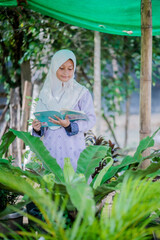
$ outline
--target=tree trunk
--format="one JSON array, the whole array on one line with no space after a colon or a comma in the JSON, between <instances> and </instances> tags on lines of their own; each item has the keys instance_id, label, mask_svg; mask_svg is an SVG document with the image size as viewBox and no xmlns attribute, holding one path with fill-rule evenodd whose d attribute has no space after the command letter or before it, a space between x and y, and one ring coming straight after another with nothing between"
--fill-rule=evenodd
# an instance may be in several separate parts
<instances>
[{"instance_id":1,"label":"tree trunk","mask_svg":"<svg viewBox=\"0 0 160 240\"><path fill-rule=\"evenodd\" d=\"M101 131L101 127L100 129L101 123L101 62L100 64L101 56L101 40L100 33L96 31L94 33L94 90L93 88L94 96L94 102L96 117L97 118L96 123L95 132L96 136L99 136Z\"/></svg>"},{"instance_id":2,"label":"tree trunk","mask_svg":"<svg viewBox=\"0 0 160 240\"><path fill-rule=\"evenodd\" d=\"M35 119L35 117L33 113L35 112L35 110L37 102L36 103L34 99L38 98L41 87L42 83L41 85L38 81L37 83L35 82L33 86L32 101L30 112L30 117L28 118L32 119ZM25 165L29 162L31 161L32 154L31 150L30 153L29 153L27 158L24 158L24 168L25 170ZM28 130L31 134L32 132L32 127L30 124L28 127ZM26 146L26 150L30 150L29 146Z\"/></svg>"},{"instance_id":3,"label":"tree trunk","mask_svg":"<svg viewBox=\"0 0 160 240\"><path fill-rule=\"evenodd\" d=\"M116 55L113 48L110 48L109 51L112 58L112 62L113 76L114 81L116 81L118 77L118 65L116 57ZM114 102L116 106L117 111L118 110L120 110L120 107L117 99L116 97ZM119 89L117 86L116 91L118 93L119 93Z\"/></svg>"},{"instance_id":4,"label":"tree trunk","mask_svg":"<svg viewBox=\"0 0 160 240\"><path fill-rule=\"evenodd\" d=\"M128 142L128 131L129 123L130 109L130 96L127 96L126 101L126 107L125 122L125 134L124 147L126 147Z\"/></svg>"},{"instance_id":5,"label":"tree trunk","mask_svg":"<svg viewBox=\"0 0 160 240\"><path fill-rule=\"evenodd\" d=\"M141 67L140 88L140 139L142 139L150 135L151 133L151 99L152 69L152 7L151 0L142 0L141 3ZM143 163L142 168L146 168L150 163L149 159L148 159ZM143 157L149 155L150 151L148 150L143 153Z\"/></svg>"},{"instance_id":6,"label":"tree trunk","mask_svg":"<svg viewBox=\"0 0 160 240\"><path fill-rule=\"evenodd\" d=\"M21 93L23 96L25 84L25 81L31 82L31 71L30 60L26 60L28 61L24 61L21 65Z\"/></svg>"},{"instance_id":7,"label":"tree trunk","mask_svg":"<svg viewBox=\"0 0 160 240\"><path fill-rule=\"evenodd\" d=\"M20 89L21 88L17 87L13 89L11 89L10 108L10 128L17 130L20 130ZM15 160L14 161L14 165L17 166L21 167L21 154L20 139L18 138L16 138L12 144L10 146L10 153Z\"/></svg>"},{"instance_id":8,"label":"tree trunk","mask_svg":"<svg viewBox=\"0 0 160 240\"><path fill-rule=\"evenodd\" d=\"M31 77L30 60L23 62L21 66L21 92L23 97L22 102L22 108L21 125L21 129L24 131L28 130L27 129L27 121L29 117L30 111L29 103L31 99L27 99L26 97L31 97L32 95L32 90Z\"/></svg>"},{"instance_id":9,"label":"tree trunk","mask_svg":"<svg viewBox=\"0 0 160 240\"><path fill-rule=\"evenodd\" d=\"M27 81L25 81L24 86L23 100L22 109L21 124L21 130L23 131L27 131L28 129L28 121L30 113L30 107L29 103L31 102L31 99L26 98L29 97L31 98L32 90L32 83Z\"/></svg>"},{"instance_id":10,"label":"tree trunk","mask_svg":"<svg viewBox=\"0 0 160 240\"><path fill-rule=\"evenodd\" d=\"M22 94L23 98L22 101L22 105L21 122L21 131L27 131L28 129L28 121L30 113L30 107L29 103L31 102L31 99L28 99L31 98L32 92L31 74L30 65L30 61L25 61L27 62L23 62L21 66L21 84L23 93ZM21 141L21 147L23 150L24 145L23 141ZM27 98L28 96L29 98Z\"/></svg>"},{"instance_id":11,"label":"tree trunk","mask_svg":"<svg viewBox=\"0 0 160 240\"><path fill-rule=\"evenodd\" d=\"M124 67L125 71L125 75L124 73L126 84L126 106L125 121L125 132L124 147L128 146L127 145L128 139L128 130L129 124L130 108L130 96L128 88L130 83L129 78L129 67L128 50L127 52L124 48L125 54L125 65ZM125 45L127 45L127 38L125 35L124 40Z\"/></svg>"},{"instance_id":12,"label":"tree trunk","mask_svg":"<svg viewBox=\"0 0 160 240\"><path fill-rule=\"evenodd\" d=\"M43 83L40 84L39 82L35 82L33 86L32 101L30 112L30 119L34 119L35 117L33 113L34 113L36 108L37 102L34 100L39 97L40 90L43 84ZM29 127L28 130L31 130L32 127Z\"/></svg>"}]
</instances>

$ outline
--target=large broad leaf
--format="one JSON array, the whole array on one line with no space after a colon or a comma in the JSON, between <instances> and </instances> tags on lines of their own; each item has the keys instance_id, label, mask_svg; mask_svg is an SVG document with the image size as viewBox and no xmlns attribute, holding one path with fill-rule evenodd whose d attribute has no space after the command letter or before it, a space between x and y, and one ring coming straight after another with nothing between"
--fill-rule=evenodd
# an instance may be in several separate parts
<instances>
[{"instance_id":1,"label":"large broad leaf","mask_svg":"<svg viewBox=\"0 0 160 240\"><path fill-rule=\"evenodd\" d=\"M85 182L81 182L81 180L79 181L73 181L72 183L68 184L66 184L66 188L71 200L71 201L73 204L77 209L81 215L81 216L86 218L90 224L93 222L95 214L95 203L93 199L93 192L91 187Z\"/></svg>"},{"instance_id":2,"label":"large broad leaf","mask_svg":"<svg viewBox=\"0 0 160 240\"><path fill-rule=\"evenodd\" d=\"M146 176L153 178L157 177L158 176L159 177L158 180L160 177L160 169L156 170L158 171L152 173Z\"/></svg>"},{"instance_id":3,"label":"large broad leaf","mask_svg":"<svg viewBox=\"0 0 160 240\"><path fill-rule=\"evenodd\" d=\"M107 149L107 147L98 145L100 146L90 146L85 149L80 155L79 159L78 160L76 173L83 173L85 176L87 181L90 176L95 170L95 169L99 164L100 161L105 157Z\"/></svg>"},{"instance_id":4,"label":"large broad leaf","mask_svg":"<svg viewBox=\"0 0 160 240\"><path fill-rule=\"evenodd\" d=\"M148 168L144 169L137 169L136 171L132 171L130 172L131 174L134 178L139 177L151 177L155 176L154 177L159 175L159 171L158 171L160 167L160 162L156 163L151 163Z\"/></svg>"},{"instance_id":5,"label":"large broad leaf","mask_svg":"<svg viewBox=\"0 0 160 240\"><path fill-rule=\"evenodd\" d=\"M37 137L31 136L30 133L27 132L17 131L13 129L10 129L9 131L16 136L23 140L25 144L29 146L31 150L35 153L39 160L41 160L45 167L46 168L51 172L55 174L57 180L64 182L63 172L62 170L56 161L56 159L55 159L51 156L49 152L46 148L41 140Z\"/></svg>"},{"instance_id":6,"label":"large broad leaf","mask_svg":"<svg viewBox=\"0 0 160 240\"><path fill-rule=\"evenodd\" d=\"M7 172L4 174L0 174L0 182L4 185L8 186L8 187L13 189L18 192L20 192L29 197L36 205L42 214L45 220L46 223L44 228L47 232L47 228L50 234L50 229L53 223L54 226L54 223L58 217L56 213L56 208L54 203L51 198L51 193L48 192L47 194L46 189L43 189L38 186L33 186L27 179L22 176L17 176L15 175L11 172ZM38 223L41 224L41 222Z\"/></svg>"},{"instance_id":7,"label":"large broad leaf","mask_svg":"<svg viewBox=\"0 0 160 240\"><path fill-rule=\"evenodd\" d=\"M116 186L123 181L125 174L121 175L123 176L117 177L119 178L115 181L113 181L109 183L105 183L98 187L94 190L94 198L96 203L100 202L101 200L111 192L116 190Z\"/></svg>"},{"instance_id":8,"label":"large broad leaf","mask_svg":"<svg viewBox=\"0 0 160 240\"><path fill-rule=\"evenodd\" d=\"M127 156L123 159L121 164L117 166L112 166L105 175L102 180L102 184L103 183L112 177L119 171L123 168L130 165L135 163L139 163L143 161L146 157L145 158L142 156L142 152L148 148L148 147L152 147L154 145L154 141L153 138L155 135L159 130L159 128L150 138L149 136L141 140L133 157L131 156Z\"/></svg>"},{"instance_id":9,"label":"large broad leaf","mask_svg":"<svg viewBox=\"0 0 160 240\"><path fill-rule=\"evenodd\" d=\"M4 153L6 153L8 149L8 148L13 141L15 140L16 136L10 131L7 132L7 133L2 136L2 142L0 146L0 158L2 158Z\"/></svg>"},{"instance_id":10,"label":"large broad leaf","mask_svg":"<svg viewBox=\"0 0 160 240\"><path fill-rule=\"evenodd\" d=\"M134 158L140 161L142 160L142 152L148 148L151 147L155 146L154 145L154 141L153 139L156 134L160 129L159 127L153 134L151 137L148 136L140 141L139 146L138 146L136 151L134 155Z\"/></svg>"},{"instance_id":11,"label":"large broad leaf","mask_svg":"<svg viewBox=\"0 0 160 240\"><path fill-rule=\"evenodd\" d=\"M121 183L126 175L132 176L135 180L135 178L152 177L155 177L159 175L159 171L158 171L160 167L160 163L159 162L157 163L151 163L151 165L146 169L137 169L136 171L131 169L130 170L126 170L124 174L119 177L118 177L116 181L113 181L109 183L105 183L98 187L94 190L94 196L96 203L100 201L111 192L117 189L117 185Z\"/></svg>"},{"instance_id":12,"label":"large broad leaf","mask_svg":"<svg viewBox=\"0 0 160 240\"><path fill-rule=\"evenodd\" d=\"M8 160L0 159L0 175L9 174L9 173L13 174L13 176L23 177L25 176L32 181L39 184L42 178L40 177L42 176L37 176L34 174L28 171L23 171L21 168L13 166L14 165L10 164ZM4 187L0 181L0 188L3 189L13 190L15 189L10 189L6 184Z\"/></svg>"},{"instance_id":13,"label":"large broad leaf","mask_svg":"<svg viewBox=\"0 0 160 240\"><path fill-rule=\"evenodd\" d=\"M93 185L93 189L95 189L102 184L101 183L103 177L111 166L112 166L113 162L113 159L111 158L109 163L101 170L96 179Z\"/></svg>"},{"instance_id":14,"label":"large broad leaf","mask_svg":"<svg viewBox=\"0 0 160 240\"><path fill-rule=\"evenodd\" d=\"M71 163L70 158L65 158L64 161L64 166L63 171L64 175L65 183L70 183L72 180L75 174L75 172Z\"/></svg>"},{"instance_id":15,"label":"large broad leaf","mask_svg":"<svg viewBox=\"0 0 160 240\"><path fill-rule=\"evenodd\" d=\"M25 167L26 169L31 171L32 172L36 173L37 175L44 176L46 173L46 171L43 167L42 169L42 164L41 164L37 162L32 161L28 163L25 165Z\"/></svg>"},{"instance_id":16,"label":"large broad leaf","mask_svg":"<svg viewBox=\"0 0 160 240\"><path fill-rule=\"evenodd\" d=\"M130 156L126 156L123 160L122 163L116 166L112 166L104 176L101 183L104 183L105 182L112 177L119 171L125 167L130 165L131 164L138 162L138 161L134 159L134 158Z\"/></svg>"}]
</instances>

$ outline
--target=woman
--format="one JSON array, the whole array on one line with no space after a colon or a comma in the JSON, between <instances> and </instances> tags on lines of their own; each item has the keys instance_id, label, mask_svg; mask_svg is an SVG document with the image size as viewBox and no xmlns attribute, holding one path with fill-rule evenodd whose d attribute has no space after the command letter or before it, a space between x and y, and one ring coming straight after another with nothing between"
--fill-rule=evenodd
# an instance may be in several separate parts
<instances>
[{"instance_id":1,"label":"woman","mask_svg":"<svg viewBox=\"0 0 160 240\"><path fill-rule=\"evenodd\" d=\"M49 118L50 122L57 124L57 126L48 127L43 128L38 120L35 119L32 124L33 128L33 136L43 136L44 134L43 142L46 147L50 153L57 161L62 169L64 165L64 158L69 157L73 167L75 171L77 166L77 161L79 157L81 152L85 149L85 142L84 133L91 129L95 124L96 119L94 111L93 101L91 95L86 87L79 84L74 78L74 74L76 67L76 60L75 56L73 52L69 50L61 50L56 52L52 59L50 68L43 87L40 93L39 97L39 101L36 108L36 112L45 111L53 111L51 110L59 111L62 109L66 109L81 111L85 112L88 117L88 121L81 120L74 122L70 122L68 116L63 120L57 117L57 121L52 118Z\"/></svg>"}]
</instances>

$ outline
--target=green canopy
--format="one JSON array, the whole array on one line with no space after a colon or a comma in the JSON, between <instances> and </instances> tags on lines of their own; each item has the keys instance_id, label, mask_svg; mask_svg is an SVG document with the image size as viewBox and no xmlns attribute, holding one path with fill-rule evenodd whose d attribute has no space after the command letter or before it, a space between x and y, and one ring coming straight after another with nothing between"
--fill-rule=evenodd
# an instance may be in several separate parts
<instances>
[{"instance_id":1,"label":"green canopy","mask_svg":"<svg viewBox=\"0 0 160 240\"><path fill-rule=\"evenodd\" d=\"M27 8L37 11L43 14L54 18L69 24L81 27L88 29L113 34L122 35L141 36L141 0L16 0L0 0L0 6L13 6L22 5ZM152 15L153 31L153 35L160 35L160 0L152 0Z\"/></svg>"}]
</instances>

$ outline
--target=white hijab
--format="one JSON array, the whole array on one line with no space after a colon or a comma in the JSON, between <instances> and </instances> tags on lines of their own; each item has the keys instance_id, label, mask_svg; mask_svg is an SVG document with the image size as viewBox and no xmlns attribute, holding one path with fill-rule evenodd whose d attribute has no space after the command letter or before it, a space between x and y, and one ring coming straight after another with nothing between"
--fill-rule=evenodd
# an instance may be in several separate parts
<instances>
[{"instance_id":1,"label":"white hijab","mask_svg":"<svg viewBox=\"0 0 160 240\"><path fill-rule=\"evenodd\" d=\"M69 59L73 60L74 66L74 71L75 73L76 65L76 59L74 54L72 51L65 49L66 50L61 50L57 52L56 52L52 58L50 68L43 86L39 96L39 100L37 105L36 108L36 112L47 111L53 111L51 110L59 111L63 109L68 109L73 110L74 106L78 103L79 100L86 91L87 89L83 86L78 83L74 78L74 73L72 78L68 81L62 84L62 81L61 81L57 78L56 73L60 66L64 63ZM49 128L53 129L57 129L61 126L54 126Z\"/></svg>"}]
</instances>

